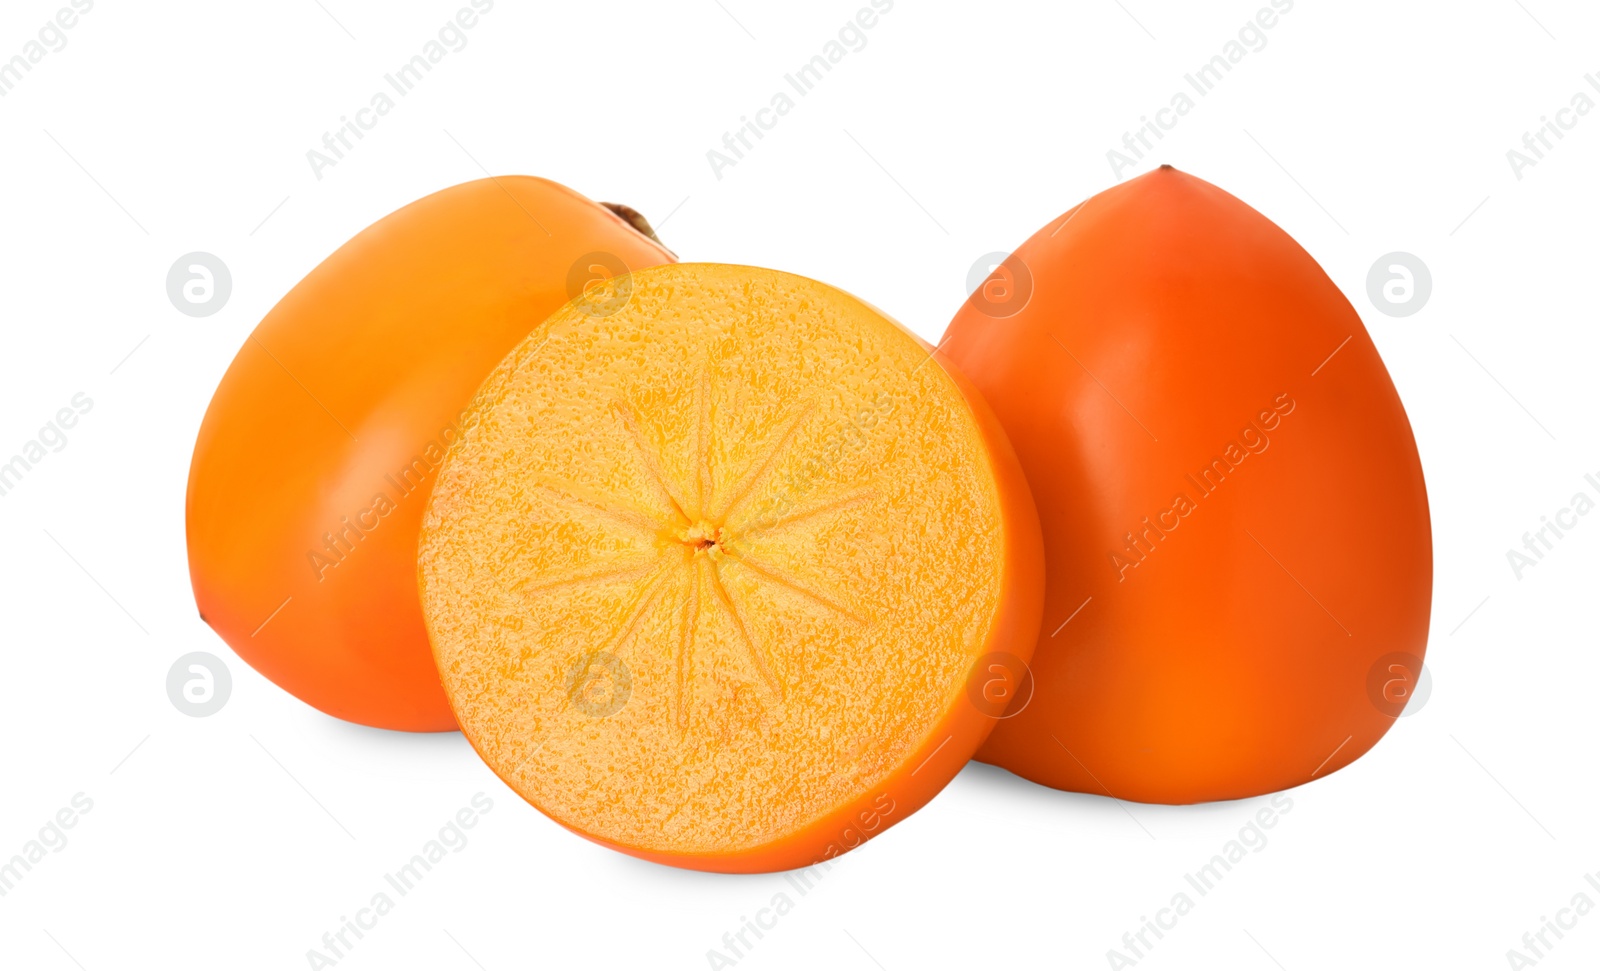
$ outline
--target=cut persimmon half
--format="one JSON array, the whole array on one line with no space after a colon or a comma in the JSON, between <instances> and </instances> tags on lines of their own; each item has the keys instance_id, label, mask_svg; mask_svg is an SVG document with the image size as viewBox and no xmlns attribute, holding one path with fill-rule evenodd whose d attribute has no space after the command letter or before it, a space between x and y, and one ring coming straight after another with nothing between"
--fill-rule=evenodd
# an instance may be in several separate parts
<instances>
[{"instance_id":1,"label":"cut persimmon half","mask_svg":"<svg viewBox=\"0 0 1600 971\"><path fill-rule=\"evenodd\" d=\"M424 518L418 563L424 615L445 691L464 733L491 768L527 801L580 835L640 857L688 868L741 872L781 870L823 861L878 834L930 800L967 762L1005 708L1010 675L1024 670L1039 626L1044 573L1037 515L1009 442L975 391L910 332L852 296L802 277L747 267L687 264L641 270L559 310L506 358L480 389L441 471Z\"/></svg>"}]
</instances>

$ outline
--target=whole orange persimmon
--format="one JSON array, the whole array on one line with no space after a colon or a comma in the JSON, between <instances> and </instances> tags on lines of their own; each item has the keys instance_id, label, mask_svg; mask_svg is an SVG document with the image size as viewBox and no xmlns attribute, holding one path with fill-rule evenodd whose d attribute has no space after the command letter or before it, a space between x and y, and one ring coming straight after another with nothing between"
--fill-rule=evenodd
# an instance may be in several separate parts
<instances>
[{"instance_id":1,"label":"whole orange persimmon","mask_svg":"<svg viewBox=\"0 0 1600 971\"><path fill-rule=\"evenodd\" d=\"M1031 697L1020 696L977 757L1049 786L1147 802L1182 803L1253 796L1321 778L1360 757L1391 727L1420 676L1431 611L1432 555L1429 507L1417 450L1401 400L1358 314L1309 254L1262 214L1212 184L1165 167L1095 196L1048 225L1012 254L955 316L943 348L986 397L1013 442L1039 508L1046 550L1047 592Z\"/></svg>"},{"instance_id":2,"label":"whole orange persimmon","mask_svg":"<svg viewBox=\"0 0 1600 971\"><path fill-rule=\"evenodd\" d=\"M613 278L674 259L632 209L602 206L554 182L528 177L500 177L458 185L412 203L362 231L313 270L261 321L225 373L199 430L188 483L187 534L192 586L201 616L244 660L284 689L326 713L364 725L415 731L448 731L456 727L431 656L416 585L418 527L445 451L460 431L460 418L482 380L535 326L571 299L585 300L596 315L627 299Z\"/></svg>"}]
</instances>

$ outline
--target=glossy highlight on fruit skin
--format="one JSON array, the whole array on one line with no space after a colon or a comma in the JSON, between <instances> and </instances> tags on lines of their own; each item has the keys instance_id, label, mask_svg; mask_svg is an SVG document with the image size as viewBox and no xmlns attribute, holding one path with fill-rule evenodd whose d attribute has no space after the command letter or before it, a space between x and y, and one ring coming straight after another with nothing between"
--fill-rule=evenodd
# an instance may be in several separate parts
<instances>
[{"instance_id":1,"label":"glossy highlight on fruit skin","mask_svg":"<svg viewBox=\"0 0 1600 971\"><path fill-rule=\"evenodd\" d=\"M616 214L556 183L516 175L464 183L413 202L361 232L312 270L258 325L224 375L198 433L188 484L187 531L192 585L201 616L245 661L292 694L330 715L371 726L414 731L451 731L455 724L434 669L416 592L415 554L419 523L444 453L459 431L460 416L483 378L531 329L570 298L572 280L672 261L671 254Z\"/></svg>"},{"instance_id":2,"label":"glossy highlight on fruit skin","mask_svg":"<svg viewBox=\"0 0 1600 971\"><path fill-rule=\"evenodd\" d=\"M967 382L930 358L928 345L856 298L802 277L747 267L686 263L634 272L628 303L602 317L568 306L539 327L485 383L445 464L424 521L418 566L423 605L442 679L468 740L503 781L551 818L590 840L661 864L728 872L774 871L825 861L883 832L923 805L959 771L997 720L978 692L994 655L1025 661L1037 637L1044 564L1032 499L1003 432Z\"/></svg>"},{"instance_id":3,"label":"glossy highlight on fruit skin","mask_svg":"<svg viewBox=\"0 0 1600 971\"><path fill-rule=\"evenodd\" d=\"M991 293L1031 291L1022 307L976 295L955 316L941 347L982 391L1011 437L1037 501L1046 544L1047 592L1030 705L999 725L977 757L1045 785L1135 801L1185 803L1253 796L1319 779L1359 758L1394 724L1396 708L1371 691L1375 670L1401 656L1402 677L1417 678L1427 641L1432 582L1431 526L1422 471L1408 419L1383 363L1355 310L1311 257L1277 226L1236 198L1201 180L1165 167L1095 196L1042 229L997 269Z\"/></svg>"}]
</instances>

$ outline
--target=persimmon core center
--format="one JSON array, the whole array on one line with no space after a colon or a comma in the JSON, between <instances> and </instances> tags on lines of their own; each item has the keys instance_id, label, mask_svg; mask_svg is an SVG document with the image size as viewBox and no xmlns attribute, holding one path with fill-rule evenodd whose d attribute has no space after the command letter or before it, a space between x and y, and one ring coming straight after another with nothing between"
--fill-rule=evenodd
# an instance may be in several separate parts
<instances>
[{"instance_id":1,"label":"persimmon core center","mask_svg":"<svg viewBox=\"0 0 1600 971\"><path fill-rule=\"evenodd\" d=\"M677 534L678 541L697 551L719 551L719 546L722 542L724 530L721 526L715 525L701 519L693 525Z\"/></svg>"}]
</instances>

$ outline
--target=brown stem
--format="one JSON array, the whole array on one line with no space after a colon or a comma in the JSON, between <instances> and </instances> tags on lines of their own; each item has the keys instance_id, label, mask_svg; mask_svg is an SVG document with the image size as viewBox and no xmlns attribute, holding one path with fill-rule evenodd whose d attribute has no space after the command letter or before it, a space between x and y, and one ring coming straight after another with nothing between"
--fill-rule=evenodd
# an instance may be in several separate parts
<instances>
[{"instance_id":1,"label":"brown stem","mask_svg":"<svg viewBox=\"0 0 1600 971\"><path fill-rule=\"evenodd\" d=\"M599 204L630 225L633 229L662 247L676 260L677 255L660 240L655 231L646 218L639 212L631 207L624 204L605 202Z\"/></svg>"}]
</instances>

